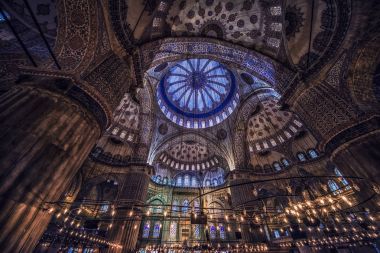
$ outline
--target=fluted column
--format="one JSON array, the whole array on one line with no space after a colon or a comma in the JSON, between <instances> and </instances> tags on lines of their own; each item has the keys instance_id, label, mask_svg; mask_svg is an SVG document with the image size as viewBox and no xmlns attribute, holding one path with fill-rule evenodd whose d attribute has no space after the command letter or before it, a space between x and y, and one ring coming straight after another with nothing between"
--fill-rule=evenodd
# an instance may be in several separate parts
<instances>
[{"instance_id":1,"label":"fluted column","mask_svg":"<svg viewBox=\"0 0 380 253\"><path fill-rule=\"evenodd\" d=\"M25 85L17 85L0 97L0 244L1 252L31 252L49 223L51 216L46 209L46 202L58 201L61 196L69 187L72 179L100 135L100 127L93 115L80 104L59 93L36 87Z\"/></svg>"},{"instance_id":2,"label":"fluted column","mask_svg":"<svg viewBox=\"0 0 380 253\"><path fill-rule=\"evenodd\" d=\"M135 249L139 233L141 222L141 220L136 218L137 217L132 217L131 220L125 220L127 217L127 211L122 211L117 214L117 217L120 217L121 221L115 221L111 231L109 237L111 241L122 246L122 248L112 247L108 249L107 253L117 253L128 252ZM125 181L120 198L122 199L129 200L134 204L131 205L140 205L144 204L146 200L149 182L149 177L152 169L145 166L131 166L133 167L130 172L127 173L125 177ZM135 214L140 213L145 210L135 210Z\"/></svg>"}]
</instances>

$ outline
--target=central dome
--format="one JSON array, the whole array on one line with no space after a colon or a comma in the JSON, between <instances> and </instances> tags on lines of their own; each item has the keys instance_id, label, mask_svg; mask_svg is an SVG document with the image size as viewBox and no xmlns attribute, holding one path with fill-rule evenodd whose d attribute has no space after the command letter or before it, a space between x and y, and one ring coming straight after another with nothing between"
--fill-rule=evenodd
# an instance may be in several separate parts
<instances>
[{"instance_id":1,"label":"central dome","mask_svg":"<svg viewBox=\"0 0 380 253\"><path fill-rule=\"evenodd\" d=\"M207 59L188 59L179 62L170 68L168 72L162 79L157 90L158 103L161 110L171 121L181 126L188 128L204 128L213 126L225 120L236 108L239 97L235 80L233 73L223 65L218 62Z\"/></svg>"}]
</instances>

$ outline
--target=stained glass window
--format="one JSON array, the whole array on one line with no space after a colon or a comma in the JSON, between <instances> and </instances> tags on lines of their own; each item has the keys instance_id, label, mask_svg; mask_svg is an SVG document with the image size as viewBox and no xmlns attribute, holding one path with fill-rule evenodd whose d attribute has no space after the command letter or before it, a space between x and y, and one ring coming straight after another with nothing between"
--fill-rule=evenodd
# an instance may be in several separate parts
<instances>
[{"instance_id":1,"label":"stained glass window","mask_svg":"<svg viewBox=\"0 0 380 253\"><path fill-rule=\"evenodd\" d=\"M195 225L194 226L194 238L196 239L200 239L200 226L201 225L197 224Z\"/></svg>"},{"instance_id":2,"label":"stained glass window","mask_svg":"<svg viewBox=\"0 0 380 253\"><path fill-rule=\"evenodd\" d=\"M186 199L185 199L182 204L182 213L185 214L188 212L189 205L189 201Z\"/></svg>"},{"instance_id":3,"label":"stained glass window","mask_svg":"<svg viewBox=\"0 0 380 253\"><path fill-rule=\"evenodd\" d=\"M219 228L220 236L221 239L226 239L225 228L223 225L224 224L219 224Z\"/></svg>"},{"instance_id":4,"label":"stained glass window","mask_svg":"<svg viewBox=\"0 0 380 253\"><path fill-rule=\"evenodd\" d=\"M172 206L172 210L175 216L176 213L177 215L179 210L178 207L178 200L174 200Z\"/></svg>"},{"instance_id":5,"label":"stained glass window","mask_svg":"<svg viewBox=\"0 0 380 253\"><path fill-rule=\"evenodd\" d=\"M352 189L351 188L351 187L348 182L343 176L339 169L337 168L335 168L334 171L337 176L341 177L340 179L343 185L346 186L346 190Z\"/></svg>"},{"instance_id":6,"label":"stained glass window","mask_svg":"<svg viewBox=\"0 0 380 253\"><path fill-rule=\"evenodd\" d=\"M159 200L155 199L157 200L152 201L151 203L153 210L152 209L153 213L162 213L162 209L163 209L162 205L163 203Z\"/></svg>"},{"instance_id":7,"label":"stained glass window","mask_svg":"<svg viewBox=\"0 0 380 253\"><path fill-rule=\"evenodd\" d=\"M186 187L190 187L190 176L189 175L185 175L184 178L184 186Z\"/></svg>"},{"instance_id":8,"label":"stained glass window","mask_svg":"<svg viewBox=\"0 0 380 253\"><path fill-rule=\"evenodd\" d=\"M153 233L153 238L158 238L160 234L161 224L161 223L157 221L154 226Z\"/></svg>"},{"instance_id":9,"label":"stained glass window","mask_svg":"<svg viewBox=\"0 0 380 253\"><path fill-rule=\"evenodd\" d=\"M192 178L192 184L191 182L192 187L198 187L198 183L196 178L194 175Z\"/></svg>"},{"instance_id":10,"label":"stained glass window","mask_svg":"<svg viewBox=\"0 0 380 253\"><path fill-rule=\"evenodd\" d=\"M297 157L299 160L300 161L306 161L306 158L304 153L299 153L298 152Z\"/></svg>"},{"instance_id":11,"label":"stained glass window","mask_svg":"<svg viewBox=\"0 0 380 253\"><path fill-rule=\"evenodd\" d=\"M147 238L149 237L150 229L150 221L146 221L145 225L144 223L143 232L143 238Z\"/></svg>"},{"instance_id":12,"label":"stained glass window","mask_svg":"<svg viewBox=\"0 0 380 253\"><path fill-rule=\"evenodd\" d=\"M103 213L107 212L109 208L109 204L103 204L100 206L100 210L99 211Z\"/></svg>"},{"instance_id":13,"label":"stained glass window","mask_svg":"<svg viewBox=\"0 0 380 253\"><path fill-rule=\"evenodd\" d=\"M278 162L274 162L276 163L273 163L273 168L274 166L275 171L280 171L281 169L281 167L279 163Z\"/></svg>"},{"instance_id":14,"label":"stained glass window","mask_svg":"<svg viewBox=\"0 0 380 253\"><path fill-rule=\"evenodd\" d=\"M308 151L309 156L313 159L318 157L318 152L317 154L316 150L312 149Z\"/></svg>"},{"instance_id":15,"label":"stained glass window","mask_svg":"<svg viewBox=\"0 0 380 253\"><path fill-rule=\"evenodd\" d=\"M215 239L216 237L216 227L212 224L210 227L210 237L211 239Z\"/></svg>"},{"instance_id":16,"label":"stained glass window","mask_svg":"<svg viewBox=\"0 0 380 253\"><path fill-rule=\"evenodd\" d=\"M284 158L282 159L281 160L282 164L286 167L290 165L288 160Z\"/></svg>"},{"instance_id":17,"label":"stained glass window","mask_svg":"<svg viewBox=\"0 0 380 253\"><path fill-rule=\"evenodd\" d=\"M177 186L182 186L182 177L178 176L180 177L177 177L176 187Z\"/></svg>"},{"instance_id":18,"label":"stained glass window","mask_svg":"<svg viewBox=\"0 0 380 253\"><path fill-rule=\"evenodd\" d=\"M176 239L177 229L177 223L175 222L171 222L170 226L170 230L169 235L171 240L175 240Z\"/></svg>"},{"instance_id":19,"label":"stained glass window","mask_svg":"<svg viewBox=\"0 0 380 253\"><path fill-rule=\"evenodd\" d=\"M237 91L238 87L235 82L235 78L232 72L224 66L216 61L205 59L188 59L179 62L171 68L161 81L157 91L158 103L161 110L170 120L177 124L187 128L204 128L213 126L221 122L229 116L237 106L239 96Z\"/></svg>"},{"instance_id":20,"label":"stained glass window","mask_svg":"<svg viewBox=\"0 0 380 253\"><path fill-rule=\"evenodd\" d=\"M334 195L338 194L339 192L339 187L335 181L331 180L328 181L328 186L329 186L331 193L332 191Z\"/></svg>"},{"instance_id":21,"label":"stained glass window","mask_svg":"<svg viewBox=\"0 0 380 253\"><path fill-rule=\"evenodd\" d=\"M275 238L279 238L280 236L280 234L278 230L274 230L274 236Z\"/></svg>"},{"instance_id":22,"label":"stained glass window","mask_svg":"<svg viewBox=\"0 0 380 253\"><path fill-rule=\"evenodd\" d=\"M0 11L0 23L5 22L5 17L6 15L6 19L7 17L9 21L10 17L10 16L6 11L2 10L2 13ZM5 16L2 15L3 12L5 15Z\"/></svg>"},{"instance_id":23,"label":"stained glass window","mask_svg":"<svg viewBox=\"0 0 380 253\"><path fill-rule=\"evenodd\" d=\"M193 204L194 202L194 208L195 212L199 213L198 212L200 211L199 206L200 208L200 203L198 199L194 200Z\"/></svg>"}]
</instances>

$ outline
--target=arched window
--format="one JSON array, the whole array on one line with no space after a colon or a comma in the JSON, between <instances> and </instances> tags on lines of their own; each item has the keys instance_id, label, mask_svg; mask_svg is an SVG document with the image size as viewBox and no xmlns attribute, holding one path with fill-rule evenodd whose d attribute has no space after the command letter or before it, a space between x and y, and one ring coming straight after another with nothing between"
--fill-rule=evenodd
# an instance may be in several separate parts
<instances>
[{"instance_id":1,"label":"arched window","mask_svg":"<svg viewBox=\"0 0 380 253\"><path fill-rule=\"evenodd\" d=\"M274 236L275 238L279 238L280 236L280 234L278 230L274 230Z\"/></svg>"},{"instance_id":2,"label":"arched window","mask_svg":"<svg viewBox=\"0 0 380 253\"><path fill-rule=\"evenodd\" d=\"M316 150L315 149L312 149L308 150L309 157L313 159L318 157L318 154Z\"/></svg>"},{"instance_id":3,"label":"arched window","mask_svg":"<svg viewBox=\"0 0 380 253\"><path fill-rule=\"evenodd\" d=\"M194 239L200 239L200 225L199 224L195 224L194 229Z\"/></svg>"},{"instance_id":4,"label":"arched window","mask_svg":"<svg viewBox=\"0 0 380 253\"><path fill-rule=\"evenodd\" d=\"M210 227L210 238L212 239L216 239L216 227L212 224Z\"/></svg>"},{"instance_id":5,"label":"arched window","mask_svg":"<svg viewBox=\"0 0 380 253\"><path fill-rule=\"evenodd\" d=\"M339 187L335 181L331 180L328 181L328 186L329 186L331 193L332 191L334 195L338 194L339 192Z\"/></svg>"},{"instance_id":6,"label":"arched window","mask_svg":"<svg viewBox=\"0 0 380 253\"><path fill-rule=\"evenodd\" d=\"M176 186L177 186L181 187L182 185L182 178L183 177L179 176L177 178Z\"/></svg>"},{"instance_id":7,"label":"arched window","mask_svg":"<svg viewBox=\"0 0 380 253\"><path fill-rule=\"evenodd\" d=\"M145 225L144 223L143 232L143 238L147 238L149 237L150 229L150 221L146 221Z\"/></svg>"},{"instance_id":8,"label":"arched window","mask_svg":"<svg viewBox=\"0 0 380 253\"><path fill-rule=\"evenodd\" d=\"M160 234L161 224L159 221L157 221L154 226L153 233L153 238L158 238Z\"/></svg>"},{"instance_id":9,"label":"arched window","mask_svg":"<svg viewBox=\"0 0 380 253\"><path fill-rule=\"evenodd\" d=\"M223 184L223 179L220 175L220 177L218 177L218 182L219 184Z\"/></svg>"},{"instance_id":10,"label":"arched window","mask_svg":"<svg viewBox=\"0 0 380 253\"><path fill-rule=\"evenodd\" d=\"M163 184L166 185L168 184L168 179L169 178L165 177L163 179Z\"/></svg>"},{"instance_id":11,"label":"arched window","mask_svg":"<svg viewBox=\"0 0 380 253\"><path fill-rule=\"evenodd\" d=\"M182 213L185 214L188 212L189 206L189 201L186 199L185 199L182 204Z\"/></svg>"},{"instance_id":12,"label":"arched window","mask_svg":"<svg viewBox=\"0 0 380 253\"><path fill-rule=\"evenodd\" d=\"M194 203L194 208L195 212L199 213L200 209L199 210L200 204L200 203L198 199L195 199L193 203Z\"/></svg>"},{"instance_id":13,"label":"arched window","mask_svg":"<svg viewBox=\"0 0 380 253\"><path fill-rule=\"evenodd\" d=\"M175 240L176 239L177 229L177 222L173 222L173 220L170 225L170 227L169 236L171 240Z\"/></svg>"},{"instance_id":14,"label":"arched window","mask_svg":"<svg viewBox=\"0 0 380 253\"><path fill-rule=\"evenodd\" d=\"M218 182L216 178L214 178L213 181L213 185L216 186L218 185Z\"/></svg>"},{"instance_id":15,"label":"arched window","mask_svg":"<svg viewBox=\"0 0 380 253\"><path fill-rule=\"evenodd\" d=\"M3 9L1 14L0 12L0 23L5 22L6 18L5 20L6 17L9 21L10 19L10 15L4 10Z\"/></svg>"},{"instance_id":16,"label":"arched window","mask_svg":"<svg viewBox=\"0 0 380 253\"><path fill-rule=\"evenodd\" d=\"M186 187L190 187L190 176L189 175L185 175L184 178L184 186Z\"/></svg>"},{"instance_id":17,"label":"arched window","mask_svg":"<svg viewBox=\"0 0 380 253\"><path fill-rule=\"evenodd\" d=\"M108 211L109 209L109 204L102 204L100 207L99 212L104 213Z\"/></svg>"},{"instance_id":18,"label":"arched window","mask_svg":"<svg viewBox=\"0 0 380 253\"><path fill-rule=\"evenodd\" d=\"M335 167L334 171L336 175L340 177L341 178L339 178L341 182L346 189L347 190L351 189L351 187L348 182L343 176L339 169Z\"/></svg>"},{"instance_id":19,"label":"arched window","mask_svg":"<svg viewBox=\"0 0 380 253\"><path fill-rule=\"evenodd\" d=\"M174 200L172 206L172 210L174 213L175 214L179 211L178 208L178 200Z\"/></svg>"},{"instance_id":20,"label":"arched window","mask_svg":"<svg viewBox=\"0 0 380 253\"><path fill-rule=\"evenodd\" d=\"M156 182L159 183L161 183L161 175L158 175L156 178Z\"/></svg>"},{"instance_id":21,"label":"arched window","mask_svg":"<svg viewBox=\"0 0 380 253\"><path fill-rule=\"evenodd\" d=\"M280 171L281 169L281 167L279 163L278 162L274 162L276 163L273 163L273 167L275 171Z\"/></svg>"},{"instance_id":22,"label":"arched window","mask_svg":"<svg viewBox=\"0 0 380 253\"><path fill-rule=\"evenodd\" d=\"M78 248L75 248L71 247L68 249L68 253L77 253L78 252Z\"/></svg>"},{"instance_id":23,"label":"arched window","mask_svg":"<svg viewBox=\"0 0 380 253\"><path fill-rule=\"evenodd\" d=\"M302 162L305 161L306 161L306 157L304 153L301 152L297 154L297 156L298 160Z\"/></svg>"},{"instance_id":24,"label":"arched window","mask_svg":"<svg viewBox=\"0 0 380 253\"><path fill-rule=\"evenodd\" d=\"M196 177L194 176L192 177L191 186L194 187L198 187L198 183Z\"/></svg>"},{"instance_id":25,"label":"arched window","mask_svg":"<svg viewBox=\"0 0 380 253\"><path fill-rule=\"evenodd\" d=\"M220 239L224 239L222 240L226 239L226 235L224 226L222 225L224 224L219 224Z\"/></svg>"},{"instance_id":26,"label":"arched window","mask_svg":"<svg viewBox=\"0 0 380 253\"><path fill-rule=\"evenodd\" d=\"M162 213L162 202L159 200L157 199L151 202L151 204L153 209L153 213L158 214L158 213Z\"/></svg>"},{"instance_id":27,"label":"arched window","mask_svg":"<svg viewBox=\"0 0 380 253\"><path fill-rule=\"evenodd\" d=\"M205 186L207 187L211 186L211 182L208 178L205 182Z\"/></svg>"},{"instance_id":28,"label":"arched window","mask_svg":"<svg viewBox=\"0 0 380 253\"><path fill-rule=\"evenodd\" d=\"M290 164L288 160L284 158L282 158L281 161L284 166L284 167L288 167Z\"/></svg>"}]
</instances>

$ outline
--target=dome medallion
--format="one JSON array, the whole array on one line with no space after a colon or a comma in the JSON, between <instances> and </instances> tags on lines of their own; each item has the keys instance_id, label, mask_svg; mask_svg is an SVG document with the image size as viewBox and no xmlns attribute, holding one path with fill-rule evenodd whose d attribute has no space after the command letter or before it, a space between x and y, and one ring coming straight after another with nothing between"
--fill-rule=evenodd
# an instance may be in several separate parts
<instances>
[{"instance_id":1,"label":"dome medallion","mask_svg":"<svg viewBox=\"0 0 380 253\"><path fill-rule=\"evenodd\" d=\"M168 72L162 79L157 90L158 103L161 110L171 121L181 126L188 128L202 128L211 127L218 124L227 118L233 112L237 105L239 99L238 90L233 73L223 65L215 61L206 59L187 59L179 62L170 68Z\"/></svg>"}]
</instances>

